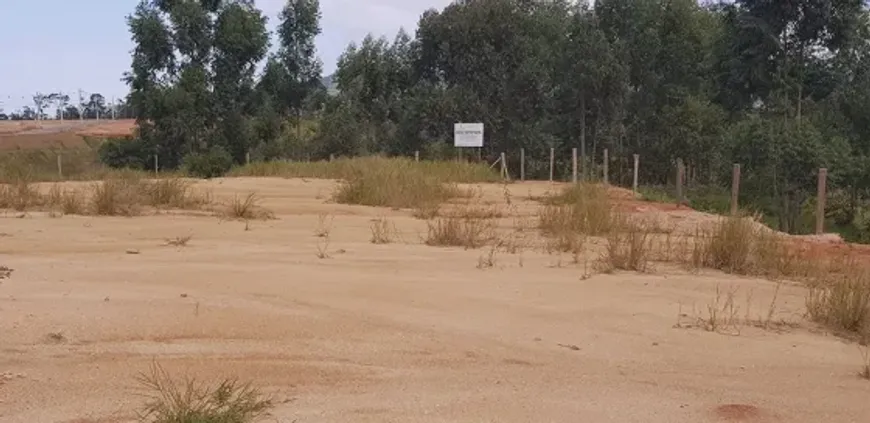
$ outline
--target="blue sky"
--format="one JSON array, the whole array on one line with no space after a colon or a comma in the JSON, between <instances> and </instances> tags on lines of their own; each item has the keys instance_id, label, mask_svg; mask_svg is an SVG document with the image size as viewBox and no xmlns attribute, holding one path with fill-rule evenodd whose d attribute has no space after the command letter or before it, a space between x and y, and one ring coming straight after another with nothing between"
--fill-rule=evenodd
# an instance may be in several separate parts
<instances>
[{"instance_id":1,"label":"blue sky","mask_svg":"<svg viewBox=\"0 0 870 423\"><path fill-rule=\"evenodd\" d=\"M81 88L85 93L100 92L109 100L126 96L127 88L120 80L123 73L129 68L132 45L124 18L134 10L139 0L0 0L0 107L9 112L25 105L32 105L31 96L37 91L45 93L61 91L69 95L75 101ZM320 0L322 15L321 25L323 32L317 40L318 53L324 64L324 73L332 73L337 57L351 41L360 41L366 34L385 35L391 39L401 26L413 34L419 15L431 6L442 10L451 0ZM273 29L285 0L256 0L256 4L270 18L269 29Z\"/></svg>"}]
</instances>

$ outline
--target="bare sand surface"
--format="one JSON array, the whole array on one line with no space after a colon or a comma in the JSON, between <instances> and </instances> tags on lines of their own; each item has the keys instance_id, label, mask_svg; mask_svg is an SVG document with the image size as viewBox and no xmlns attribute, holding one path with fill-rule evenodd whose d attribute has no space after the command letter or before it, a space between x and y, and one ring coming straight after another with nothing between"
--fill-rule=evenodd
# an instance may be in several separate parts
<instances>
[{"instance_id":1,"label":"bare sand surface","mask_svg":"<svg viewBox=\"0 0 870 423\"><path fill-rule=\"evenodd\" d=\"M199 183L221 199L256 190L277 219L246 223L180 213L121 218L3 214L0 218L0 263L15 269L0 289L0 423L102 423L130 421L142 399L134 378L155 360L175 375L190 375L207 381L234 376L263 388L277 403L269 421L292 422L864 422L870 421L870 383L856 377L861 357L856 346L815 330L803 320L805 290L797 285L784 285L777 296L775 319L794 323L777 332L746 326L731 336L686 326L715 299L716 287L736 289L740 315L766 315L776 284L712 273L694 275L661 264L650 274L620 273L583 278L580 267L530 248L521 254L498 253L493 269L476 268L484 250L428 247L421 243L427 225L405 211L329 204L328 199L335 182L317 180L227 179ZM515 214L533 213L537 205L523 198L550 190L549 183L511 184ZM385 245L370 244L372 218L385 216L401 231L401 241ZM322 213L333 215L327 251L331 258L316 257L325 240L314 235ZM484 202L503 203L503 186L483 186ZM187 247L165 246L166 238L193 235Z\"/></svg>"}]
</instances>

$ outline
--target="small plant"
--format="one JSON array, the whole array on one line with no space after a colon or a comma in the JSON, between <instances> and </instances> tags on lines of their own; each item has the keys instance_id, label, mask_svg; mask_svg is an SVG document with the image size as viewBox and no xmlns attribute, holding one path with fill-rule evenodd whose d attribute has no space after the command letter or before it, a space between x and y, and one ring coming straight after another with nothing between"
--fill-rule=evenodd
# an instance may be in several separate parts
<instances>
[{"instance_id":1,"label":"small plant","mask_svg":"<svg viewBox=\"0 0 870 423\"><path fill-rule=\"evenodd\" d=\"M0 209L12 209L16 211L24 211L30 208L41 205L42 198L39 192L31 186L27 179L20 179L9 185L0 185Z\"/></svg>"},{"instance_id":2,"label":"small plant","mask_svg":"<svg viewBox=\"0 0 870 423\"><path fill-rule=\"evenodd\" d=\"M184 159L184 167L188 174L198 177L208 179L222 176L232 168L233 161L232 156L225 150L219 147L215 147L206 152L188 155Z\"/></svg>"},{"instance_id":3,"label":"small plant","mask_svg":"<svg viewBox=\"0 0 870 423\"><path fill-rule=\"evenodd\" d=\"M813 321L825 324L837 330L858 333L870 329L870 270L863 268L853 267L845 270L842 274L835 276L828 276L827 280L813 282L806 297L806 306L808 314Z\"/></svg>"},{"instance_id":4,"label":"small plant","mask_svg":"<svg viewBox=\"0 0 870 423\"><path fill-rule=\"evenodd\" d=\"M185 247L192 238L192 235L187 235L185 236L178 236L174 238L168 239L166 241L166 245L170 246L181 247Z\"/></svg>"},{"instance_id":5,"label":"small plant","mask_svg":"<svg viewBox=\"0 0 870 423\"><path fill-rule=\"evenodd\" d=\"M72 215L74 214L79 215L85 213L85 204L82 191L78 190L65 190L61 193L60 204L61 211L65 214Z\"/></svg>"},{"instance_id":6,"label":"small plant","mask_svg":"<svg viewBox=\"0 0 870 423\"><path fill-rule=\"evenodd\" d=\"M602 263L605 271L620 270L627 270L639 272L644 272L648 270L651 245L649 233L643 225L625 220L619 225L621 229L612 230L606 237L606 248Z\"/></svg>"},{"instance_id":7,"label":"small plant","mask_svg":"<svg viewBox=\"0 0 870 423\"><path fill-rule=\"evenodd\" d=\"M252 423L264 416L273 406L271 401L263 396L260 391L249 384L241 384L232 379L223 380L215 386L206 386L191 378L185 378L181 383L174 381L165 370L155 363L151 367L150 372L140 374L137 380L145 391L146 402L138 413L142 421L153 423Z\"/></svg>"},{"instance_id":8,"label":"small plant","mask_svg":"<svg viewBox=\"0 0 870 423\"><path fill-rule=\"evenodd\" d=\"M138 187L138 180L123 178L112 178L104 181L95 183L91 186L90 206L92 214L107 216L132 216L138 214L142 200L139 194Z\"/></svg>"},{"instance_id":9,"label":"small plant","mask_svg":"<svg viewBox=\"0 0 870 423\"><path fill-rule=\"evenodd\" d=\"M320 213L318 216L318 223L316 228L314 232L315 236L321 238L328 237L331 231L334 216L326 213Z\"/></svg>"},{"instance_id":10,"label":"small plant","mask_svg":"<svg viewBox=\"0 0 870 423\"><path fill-rule=\"evenodd\" d=\"M255 192L251 192L244 197L234 196L233 200L227 205L224 215L231 219L245 220L264 219L268 219L272 217L272 213L259 206L260 198Z\"/></svg>"},{"instance_id":11,"label":"small plant","mask_svg":"<svg viewBox=\"0 0 870 423\"><path fill-rule=\"evenodd\" d=\"M496 261L496 254L500 246L501 245L497 243L492 245L489 251L483 255L479 257L477 267L479 269L483 269L494 268Z\"/></svg>"},{"instance_id":12,"label":"small plant","mask_svg":"<svg viewBox=\"0 0 870 423\"><path fill-rule=\"evenodd\" d=\"M425 244L432 246L452 246L463 247L466 249L473 249L481 247L493 239L495 226L493 221L486 219L479 219L459 217L441 217L427 222L428 228L428 232Z\"/></svg>"},{"instance_id":13,"label":"small plant","mask_svg":"<svg viewBox=\"0 0 870 423\"><path fill-rule=\"evenodd\" d=\"M12 271L14 270L10 268L5 266L0 266L0 280L7 279L11 276Z\"/></svg>"},{"instance_id":14,"label":"small plant","mask_svg":"<svg viewBox=\"0 0 870 423\"><path fill-rule=\"evenodd\" d=\"M743 218L731 217L720 221L709 240L709 266L713 268L731 273L746 274L750 273L752 264L751 257L753 244L757 237L757 231L752 220Z\"/></svg>"},{"instance_id":15,"label":"small plant","mask_svg":"<svg viewBox=\"0 0 870 423\"><path fill-rule=\"evenodd\" d=\"M372 234L371 243L376 244L388 244L392 242L393 234L396 232L395 229L385 217L373 219L370 229Z\"/></svg>"},{"instance_id":16,"label":"small plant","mask_svg":"<svg viewBox=\"0 0 870 423\"><path fill-rule=\"evenodd\" d=\"M727 292L724 299L722 297L723 293L717 284L716 290L716 294L713 302L707 304L707 317L702 320L703 326L707 331L714 332L721 332L730 328L739 335L738 315L739 309L735 302L737 287Z\"/></svg>"},{"instance_id":17,"label":"small plant","mask_svg":"<svg viewBox=\"0 0 870 423\"><path fill-rule=\"evenodd\" d=\"M609 199L606 188L593 184L582 183L573 185L558 195L546 198L545 203L539 214L539 227L547 235L558 235L564 232L568 232L594 236L606 234L613 229L616 223L613 205Z\"/></svg>"},{"instance_id":18,"label":"small plant","mask_svg":"<svg viewBox=\"0 0 870 423\"><path fill-rule=\"evenodd\" d=\"M158 207L166 207L180 209L196 209L211 202L210 195L196 192L192 189L190 182L180 178L175 177L149 181L142 181L140 189L144 197L151 206Z\"/></svg>"},{"instance_id":19,"label":"small plant","mask_svg":"<svg viewBox=\"0 0 870 423\"><path fill-rule=\"evenodd\" d=\"M319 239L316 245L317 250L316 255L319 259L326 259L331 258L328 251L330 240L328 235Z\"/></svg>"},{"instance_id":20,"label":"small plant","mask_svg":"<svg viewBox=\"0 0 870 423\"><path fill-rule=\"evenodd\" d=\"M859 373L860 377L866 380L870 380L870 346L865 338L859 346L859 350L862 358L862 367ZM870 336L867 337L870 338Z\"/></svg>"},{"instance_id":21,"label":"small plant","mask_svg":"<svg viewBox=\"0 0 870 423\"><path fill-rule=\"evenodd\" d=\"M51 342L57 343L61 343L66 342L66 338L63 334L62 332L52 332L46 335L47 339Z\"/></svg>"}]
</instances>

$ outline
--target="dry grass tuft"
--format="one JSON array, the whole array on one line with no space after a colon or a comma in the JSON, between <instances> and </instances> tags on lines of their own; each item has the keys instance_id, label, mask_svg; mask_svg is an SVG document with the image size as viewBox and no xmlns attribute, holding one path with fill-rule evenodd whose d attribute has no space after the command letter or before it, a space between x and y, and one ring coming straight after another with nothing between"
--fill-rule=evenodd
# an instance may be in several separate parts
<instances>
[{"instance_id":1,"label":"dry grass tuft","mask_svg":"<svg viewBox=\"0 0 870 423\"><path fill-rule=\"evenodd\" d=\"M328 237L330 233L332 228L332 224L334 220L334 216L326 213L320 213L318 216L318 223L316 228L314 232L315 236L321 238Z\"/></svg>"},{"instance_id":2,"label":"dry grass tuft","mask_svg":"<svg viewBox=\"0 0 870 423\"><path fill-rule=\"evenodd\" d=\"M0 280L7 279L8 279L13 271L14 270L6 266L0 266Z\"/></svg>"},{"instance_id":3,"label":"dry grass tuft","mask_svg":"<svg viewBox=\"0 0 870 423\"><path fill-rule=\"evenodd\" d=\"M606 249L601 261L602 271L624 270L640 272L648 271L652 245L649 230L642 224L625 219L619 217L618 229L611 230L606 237Z\"/></svg>"},{"instance_id":4,"label":"dry grass tuft","mask_svg":"<svg viewBox=\"0 0 870 423\"><path fill-rule=\"evenodd\" d=\"M223 213L224 217L231 219L245 220L268 219L272 218L273 214L269 210L262 208L259 204L261 200L257 193L251 192L243 197L236 195L227 205Z\"/></svg>"},{"instance_id":5,"label":"dry grass tuft","mask_svg":"<svg viewBox=\"0 0 870 423\"><path fill-rule=\"evenodd\" d=\"M865 267L853 266L838 274L829 274L825 279L812 281L806 300L806 307L811 320L824 324L837 330L855 333L861 333L870 329L870 270Z\"/></svg>"},{"instance_id":6,"label":"dry grass tuft","mask_svg":"<svg viewBox=\"0 0 870 423\"><path fill-rule=\"evenodd\" d=\"M184 236L179 236L172 238L166 240L166 245L169 246L181 247L185 247L193 237L192 235L188 235Z\"/></svg>"},{"instance_id":7,"label":"dry grass tuft","mask_svg":"<svg viewBox=\"0 0 870 423\"><path fill-rule=\"evenodd\" d=\"M21 212L32 208L42 206L43 200L40 194L27 179L20 179L8 185L4 185L0 186L0 209L11 209Z\"/></svg>"},{"instance_id":8,"label":"dry grass tuft","mask_svg":"<svg viewBox=\"0 0 870 423\"><path fill-rule=\"evenodd\" d=\"M566 232L595 236L608 233L617 224L613 206L608 197L606 188L594 184L580 183L571 186L558 195L547 198L539 216L539 227L546 235L557 235Z\"/></svg>"},{"instance_id":9,"label":"dry grass tuft","mask_svg":"<svg viewBox=\"0 0 870 423\"><path fill-rule=\"evenodd\" d=\"M860 377L866 380L870 380L870 346L868 346L866 340L865 340L860 347L860 352L862 359L862 367L859 373Z\"/></svg>"},{"instance_id":10,"label":"dry grass tuft","mask_svg":"<svg viewBox=\"0 0 870 423\"><path fill-rule=\"evenodd\" d=\"M390 223L385 217L380 217L382 218L373 219L371 227L370 227L372 235L371 239L371 243L376 244L388 244L392 242L394 237L397 232L395 226Z\"/></svg>"},{"instance_id":11,"label":"dry grass tuft","mask_svg":"<svg viewBox=\"0 0 870 423\"><path fill-rule=\"evenodd\" d=\"M460 193L456 186L444 183L435 176L426 174L418 170L395 168L385 168L366 173L358 173L348 178L341 183L333 195L333 199L338 203L397 208L421 208L430 207L434 204L439 204L459 195Z\"/></svg>"},{"instance_id":12,"label":"dry grass tuft","mask_svg":"<svg viewBox=\"0 0 870 423\"><path fill-rule=\"evenodd\" d=\"M135 179L110 179L105 181L93 183L91 187L90 208L90 212L95 215L108 216L133 216L140 213L143 202L143 198L139 189L139 181Z\"/></svg>"},{"instance_id":13,"label":"dry grass tuft","mask_svg":"<svg viewBox=\"0 0 870 423\"><path fill-rule=\"evenodd\" d=\"M448 246L463 247L467 249L474 249L484 246L495 238L495 222L489 219L481 219L459 216L446 216L437 218L427 222L428 228L427 238L425 240L426 245L435 246Z\"/></svg>"},{"instance_id":14,"label":"dry grass tuft","mask_svg":"<svg viewBox=\"0 0 870 423\"><path fill-rule=\"evenodd\" d=\"M234 380L226 379L214 386L207 386L187 377L180 383L173 380L167 372L155 363L149 373L141 373L137 380L145 390L146 403L138 412L140 420L155 423L248 423L256 421L272 408L272 403L262 395L260 391L249 384L241 384Z\"/></svg>"},{"instance_id":15,"label":"dry grass tuft","mask_svg":"<svg viewBox=\"0 0 870 423\"><path fill-rule=\"evenodd\" d=\"M0 186L0 209L9 208L19 211L44 208L53 213L61 212L65 214L88 214L108 216L131 216L140 214L145 207L187 209L198 209L212 202L210 196L193 190L188 182L179 178L171 178L152 181L142 179L137 172L116 172L107 175L107 179L91 183L86 189L76 189L64 188L58 184L52 185L45 196L23 179L11 185Z\"/></svg>"},{"instance_id":16,"label":"dry grass tuft","mask_svg":"<svg viewBox=\"0 0 870 423\"><path fill-rule=\"evenodd\" d=\"M179 178L168 178L151 181L142 181L140 189L148 204L154 207L164 207L178 209L197 209L211 203L211 199L209 193L202 193L194 191L191 186L192 182Z\"/></svg>"}]
</instances>

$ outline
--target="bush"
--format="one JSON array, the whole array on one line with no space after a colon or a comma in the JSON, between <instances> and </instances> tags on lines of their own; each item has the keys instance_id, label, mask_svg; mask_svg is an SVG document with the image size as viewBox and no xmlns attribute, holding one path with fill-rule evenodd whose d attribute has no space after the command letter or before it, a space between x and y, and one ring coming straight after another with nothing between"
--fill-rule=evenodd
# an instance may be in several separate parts
<instances>
[{"instance_id":1,"label":"bush","mask_svg":"<svg viewBox=\"0 0 870 423\"><path fill-rule=\"evenodd\" d=\"M98 152L100 162L107 166L114 168L125 168L143 170L148 169L152 162L152 155L149 150L141 140L137 139L109 139L100 145Z\"/></svg>"},{"instance_id":2,"label":"bush","mask_svg":"<svg viewBox=\"0 0 870 423\"><path fill-rule=\"evenodd\" d=\"M199 383L193 379L187 378L177 382L160 365L154 364L149 373L140 374L138 381L146 391L147 402L138 412L141 421L156 423L248 423L257 421L267 413L274 405L257 389L248 384L243 384L231 379L224 380L214 386Z\"/></svg>"},{"instance_id":3,"label":"bush","mask_svg":"<svg viewBox=\"0 0 870 423\"><path fill-rule=\"evenodd\" d=\"M539 215L539 226L546 235L557 235L563 232L577 234L596 236L608 233L615 225L616 214L613 205L608 196L607 189L602 186L594 184L582 183L570 186L557 196L548 198Z\"/></svg>"},{"instance_id":4,"label":"bush","mask_svg":"<svg viewBox=\"0 0 870 423\"><path fill-rule=\"evenodd\" d=\"M205 153L190 154L183 159L185 170L192 176L199 177L207 179L222 176L228 172L234 163L232 157L225 149L218 147L214 147Z\"/></svg>"}]
</instances>

